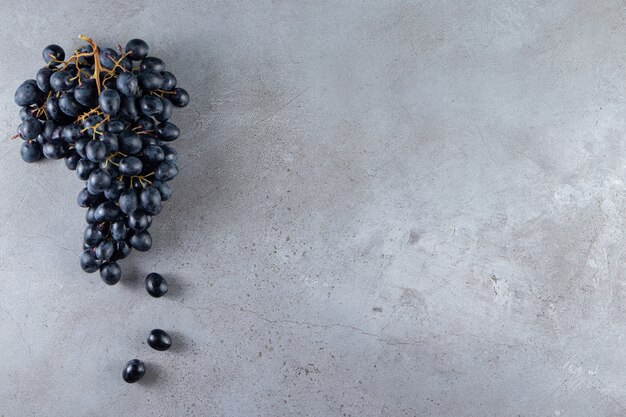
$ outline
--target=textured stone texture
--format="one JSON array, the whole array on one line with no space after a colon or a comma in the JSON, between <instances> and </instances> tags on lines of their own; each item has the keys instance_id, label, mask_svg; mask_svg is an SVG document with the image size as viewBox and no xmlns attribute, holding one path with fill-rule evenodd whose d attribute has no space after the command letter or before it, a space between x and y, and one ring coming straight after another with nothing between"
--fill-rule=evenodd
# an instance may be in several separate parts
<instances>
[{"instance_id":1,"label":"textured stone texture","mask_svg":"<svg viewBox=\"0 0 626 417\"><path fill-rule=\"evenodd\" d=\"M85 213L74 202L82 183L60 163L24 164L18 154L18 143L4 140L0 152L0 416L139 416L626 416L626 285L624 228L626 156L624 141L625 5L622 0L511 1L503 0L401 2L397 1L87 1L79 3L55 0L30 4L4 1L0 22L0 130L9 138L18 123L12 93L21 80L32 77L41 65L40 50L52 41L71 49L82 32L109 46L137 36L145 39L192 94L192 104L173 118L185 134L177 141L182 170L174 183L174 196L154 222L154 250L123 261L123 282L107 288L96 275L84 275L77 264ZM151 299L141 286L150 271L162 272L173 286L164 299ZM143 358L148 369L145 381L131 386L121 382L122 364L133 357ZM171 332L176 347L166 353L150 350L144 339L155 326Z\"/></svg>"}]
</instances>

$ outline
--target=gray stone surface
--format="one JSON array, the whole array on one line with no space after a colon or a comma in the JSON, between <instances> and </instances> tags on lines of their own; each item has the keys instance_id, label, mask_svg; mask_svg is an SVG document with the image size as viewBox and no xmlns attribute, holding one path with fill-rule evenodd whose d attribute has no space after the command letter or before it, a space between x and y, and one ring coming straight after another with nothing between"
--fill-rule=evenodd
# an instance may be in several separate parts
<instances>
[{"instance_id":1,"label":"gray stone surface","mask_svg":"<svg viewBox=\"0 0 626 417\"><path fill-rule=\"evenodd\" d=\"M624 221L625 146L624 141L625 4L622 0L500 1L192 1L4 2L0 19L0 130L9 138L18 124L12 92L21 80L32 77L41 65L40 50L51 42L73 49L81 32L108 46L142 36L192 94L192 104L174 117L184 133L178 141L182 171L173 184L175 193L153 225L154 250L123 261L123 282L107 288L96 275L84 275L77 264L85 213L74 202L82 183L59 162L22 163L16 142L3 139L0 154L0 411L1 416L524 416L626 416L626 287ZM170 295L152 300L141 287L144 275L159 271L173 284ZM128 385L121 381L122 364L134 357L145 359L149 372L143 383ZM165 353L150 350L144 339L155 326L171 332L176 347Z\"/></svg>"}]
</instances>

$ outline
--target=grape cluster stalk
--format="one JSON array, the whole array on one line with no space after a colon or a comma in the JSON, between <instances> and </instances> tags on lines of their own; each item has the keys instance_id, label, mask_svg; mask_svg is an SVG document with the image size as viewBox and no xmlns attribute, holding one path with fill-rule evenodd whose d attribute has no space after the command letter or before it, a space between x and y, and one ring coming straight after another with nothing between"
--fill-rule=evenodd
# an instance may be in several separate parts
<instances>
[{"instance_id":1,"label":"grape cluster stalk","mask_svg":"<svg viewBox=\"0 0 626 417\"><path fill-rule=\"evenodd\" d=\"M148 230L155 215L161 212L163 202L170 199L172 192L169 182L177 176L177 151L169 144L180 136L180 129L169 121L175 108L188 106L191 97L186 90L178 87L175 75L166 70L163 60L149 55L149 45L141 39L131 39L124 47L101 49L90 37L79 35L84 44L66 59L65 52L59 45L48 45L43 52L45 66L38 71L34 79L27 80L18 87L14 97L17 105L21 107L19 114L21 122L13 139L22 138L20 153L23 160L30 163L43 159L64 159L67 168L74 171L86 185L78 194L77 203L87 209L83 248L79 263L85 272L92 273L99 271L101 279L110 286L120 281L122 271L117 261L127 257L133 249L144 253L152 247L152 239Z\"/></svg>"}]
</instances>

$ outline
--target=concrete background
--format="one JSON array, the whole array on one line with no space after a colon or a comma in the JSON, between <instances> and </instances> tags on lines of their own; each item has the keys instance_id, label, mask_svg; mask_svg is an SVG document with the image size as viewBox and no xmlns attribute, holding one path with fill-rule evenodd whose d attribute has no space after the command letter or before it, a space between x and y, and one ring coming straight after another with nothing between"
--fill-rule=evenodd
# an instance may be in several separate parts
<instances>
[{"instance_id":1,"label":"concrete background","mask_svg":"<svg viewBox=\"0 0 626 417\"><path fill-rule=\"evenodd\" d=\"M142 36L192 94L192 104L173 118L185 133L176 143L183 171L173 183L175 194L153 226L154 248L123 261L123 282L107 288L96 275L83 274L78 264L85 212L74 201L82 184L61 162L22 163L16 142L0 141L0 415L5 416L525 416L626 416L626 240L624 236L626 149L624 142L625 4L623 0L335 1L106 1L17 3L4 0L0 17L0 131L11 137L18 123L12 92L41 67L41 49L50 42L73 49L78 33L88 34L105 46ZM143 291L143 277L152 270L164 274L173 286L164 299L152 299ZM149 371L143 382L129 386L121 380L122 364L135 357L145 360ZM165 353L150 350L144 339L155 326L171 332L176 347Z\"/></svg>"}]
</instances>

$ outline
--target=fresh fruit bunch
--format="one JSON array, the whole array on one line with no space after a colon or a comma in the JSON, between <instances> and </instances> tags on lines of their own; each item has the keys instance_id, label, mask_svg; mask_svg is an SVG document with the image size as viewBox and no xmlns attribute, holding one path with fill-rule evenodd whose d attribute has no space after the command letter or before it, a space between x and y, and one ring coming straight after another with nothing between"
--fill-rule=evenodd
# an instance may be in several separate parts
<instances>
[{"instance_id":1,"label":"fresh fruit bunch","mask_svg":"<svg viewBox=\"0 0 626 417\"><path fill-rule=\"evenodd\" d=\"M172 190L168 183L178 174L176 150L169 145L180 135L179 127L169 121L175 107L185 107L190 101L188 91L178 87L176 78L159 58L148 56L149 47L143 40L133 39L122 49L99 48L91 38L81 35L80 39L86 43L66 59L64 50L59 45L48 45L43 52L45 66L38 71L35 78L20 85L15 94L15 102L21 107L19 114L22 121L14 138L23 138L20 151L24 162L35 162L44 157L51 159L64 159L68 169L75 170L79 179L85 181L85 188L78 193L77 203L87 209L83 252L79 259L83 270L90 273L98 271L105 284L114 285L121 279L121 269L116 261L128 256L132 250L147 251L153 246L149 230L153 216L159 214L163 202L171 198Z\"/></svg>"}]
</instances>

